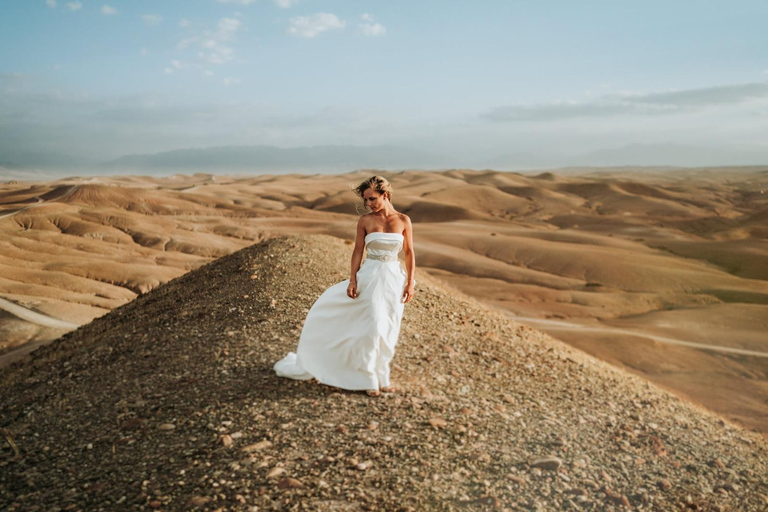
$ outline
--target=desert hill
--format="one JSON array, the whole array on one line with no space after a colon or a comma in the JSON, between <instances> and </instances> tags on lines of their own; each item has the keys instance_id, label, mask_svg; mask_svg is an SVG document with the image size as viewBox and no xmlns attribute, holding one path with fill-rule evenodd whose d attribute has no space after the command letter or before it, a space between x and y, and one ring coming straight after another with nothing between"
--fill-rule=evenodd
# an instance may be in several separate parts
<instances>
[{"instance_id":1,"label":"desert hill","mask_svg":"<svg viewBox=\"0 0 768 512\"><path fill-rule=\"evenodd\" d=\"M768 348L765 335L768 310L768 241L765 221L768 208L768 167L743 168L655 169L642 168L574 169L528 174L455 169L437 172L407 171L386 174L395 187L394 205L413 218L418 267L479 300L602 359L631 370L734 421L768 435ZM124 304L208 262L275 235L320 233L351 239L360 206L350 188L377 171L365 170L350 174L224 176L202 173L161 178L144 176L74 177L51 182L0 182L0 369L37 347Z\"/></svg>"},{"instance_id":2,"label":"desert hill","mask_svg":"<svg viewBox=\"0 0 768 512\"><path fill-rule=\"evenodd\" d=\"M272 238L224 257L162 285L44 347L0 374L2 444L0 448L0 508L7 510L61 509L344 510L452 510L467 509L550 510L764 510L768 503L768 447L764 440L641 380L508 319L421 273L414 302L407 307L392 375L399 392L376 398L305 382L277 379L270 366L295 346L303 319L316 295L346 275L351 245L327 235Z\"/></svg>"}]
</instances>

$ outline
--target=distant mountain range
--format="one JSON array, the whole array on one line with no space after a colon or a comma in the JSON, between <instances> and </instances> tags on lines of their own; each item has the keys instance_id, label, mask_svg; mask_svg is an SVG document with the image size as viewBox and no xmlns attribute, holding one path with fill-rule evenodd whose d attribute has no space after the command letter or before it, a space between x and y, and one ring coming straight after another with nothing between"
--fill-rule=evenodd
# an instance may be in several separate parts
<instances>
[{"instance_id":1,"label":"distant mountain range","mask_svg":"<svg viewBox=\"0 0 768 512\"><path fill-rule=\"evenodd\" d=\"M395 169L441 166L441 158L424 151L410 148L394 146L324 146L285 148L258 145L256 146L229 146L198 149L182 149L154 154L125 156L109 162L104 165L110 169L129 170L172 170L180 172L191 171L203 171L215 173L219 171L283 171L347 172L362 168Z\"/></svg>"},{"instance_id":2,"label":"distant mountain range","mask_svg":"<svg viewBox=\"0 0 768 512\"><path fill-rule=\"evenodd\" d=\"M641 166L677 166L686 167L719 166L762 165L768 164L768 148L729 149L671 144L632 144L616 148L607 149L564 157L547 157L529 153L514 153L500 156L484 162L484 167L499 170L511 170L568 167Z\"/></svg>"},{"instance_id":3,"label":"distant mountain range","mask_svg":"<svg viewBox=\"0 0 768 512\"><path fill-rule=\"evenodd\" d=\"M530 152L518 152L503 154L486 160L466 158L451 154L438 154L408 147L384 145L366 146L335 145L286 148L261 145L180 149L152 154L127 155L107 162L97 162L73 155L44 152L0 152L0 167L21 172L45 170L84 174L98 174L113 172L137 172L153 174L208 172L213 173L274 173L295 172L340 173L366 168L383 170L469 168L517 171L571 167L639 166L679 166L684 167L762 165L768 164L768 148L754 147L743 149L730 149L672 144L633 144L580 154L555 156Z\"/></svg>"}]
</instances>

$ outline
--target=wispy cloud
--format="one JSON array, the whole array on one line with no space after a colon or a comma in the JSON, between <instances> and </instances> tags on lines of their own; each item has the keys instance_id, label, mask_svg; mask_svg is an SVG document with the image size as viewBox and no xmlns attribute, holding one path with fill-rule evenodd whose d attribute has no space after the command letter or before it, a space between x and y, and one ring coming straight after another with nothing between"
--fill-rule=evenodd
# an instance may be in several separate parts
<instances>
[{"instance_id":1,"label":"wispy cloud","mask_svg":"<svg viewBox=\"0 0 768 512\"><path fill-rule=\"evenodd\" d=\"M368 37L373 37L382 36L386 34L386 28L382 25L378 23L375 23L373 17L367 13L360 16L363 21L364 22L359 24L360 32L364 35Z\"/></svg>"},{"instance_id":2,"label":"wispy cloud","mask_svg":"<svg viewBox=\"0 0 768 512\"><path fill-rule=\"evenodd\" d=\"M235 41L237 32L242 29L243 23L239 19L233 18L222 18L217 23L216 30L205 30L193 32L182 39L177 44L177 49L184 50L195 48L197 49L197 58L207 64L213 64L220 65L234 60L234 50L231 45Z\"/></svg>"},{"instance_id":3,"label":"wispy cloud","mask_svg":"<svg viewBox=\"0 0 768 512\"><path fill-rule=\"evenodd\" d=\"M142 16L143 23L148 26L155 26L160 24L163 20L162 16L155 14L146 14Z\"/></svg>"},{"instance_id":4,"label":"wispy cloud","mask_svg":"<svg viewBox=\"0 0 768 512\"><path fill-rule=\"evenodd\" d=\"M50 8L56 8L57 4L57 1L55 0L46 0L46 5Z\"/></svg>"},{"instance_id":5,"label":"wispy cloud","mask_svg":"<svg viewBox=\"0 0 768 512\"><path fill-rule=\"evenodd\" d=\"M245 6L256 3L257 0L215 0L218 2L216 3L229 4L236 4Z\"/></svg>"},{"instance_id":6,"label":"wispy cloud","mask_svg":"<svg viewBox=\"0 0 768 512\"><path fill-rule=\"evenodd\" d=\"M298 0L274 0L274 3L280 7L285 9L289 8L298 3Z\"/></svg>"},{"instance_id":7,"label":"wispy cloud","mask_svg":"<svg viewBox=\"0 0 768 512\"><path fill-rule=\"evenodd\" d=\"M343 29L346 23L333 14L327 13L318 13L311 16L303 16L290 18L287 33L293 36L308 38L312 38L325 31Z\"/></svg>"},{"instance_id":8,"label":"wispy cloud","mask_svg":"<svg viewBox=\"0 0 768 512\"><path fill-rule=\"evenodd\" d=\"M148 48L144 47L142 47L140 51L140 55L145 56L149 54L150 53Z\"/></svg>"},{"instance_id":9,"label":"wispy cloud","mask_svg":"<svg viewBox=\"0 0 768 512\"><path fill-rule=\"evenodd\" d=\"M639 104L670 106L678 108L690 107L703 107L719 105L742 103L757 98L768 97L768 82L739 84L665 92L633 95L623 98L624 101Z\"/></svg>"},{"instance_id":10,"label":"wispy cloud","mask_svg":"<svg viewBox=\"0 0 768 512\"><path fill-rule=\"evenodd\" d=\"M118 14L118 10L115 8L109 5L103 5L101 9L101 13L105 15L114 15Z\"/></svg>"},{"instance_id":11,"label":"wispy cloud","mask_svg":"<svg viewBox=\"0 0 768 512\"><path fill-rule=\"evenodd\" d=\"M71 11L76 11L81 9L83 5L81 2L77 1L73 2L70 2L66 4L67 8Z\"/></svg>"},{"instance_id":12,"label":"wispy cloud","mask_svg":"<svg viewBox=\"0 0 768 512\"><path fill-rule=\"evenodd\" d=\"M223 85L227 86L232 85L240 84L241 80L239 78L227 77L229 78L224 78L222 81Z\"/></svg>"},{"instance_id":13,"label":"wispy cloud","mask_svg":"<svg viewBox=\"0 0 768 512\"><path fill-rule=\"evenodd\" d=\"M181 18L183 19L180 19L178 24L181 28L182 27L186 28L191 26L191 22L187 19L185 18Z\"/></svg>"},{"instance_id":14,"label":"wispy cloud","mask_svg":"<svg viewBox=\"0 0 768 512\"><path fill-rule=\"evenodd\" d=\"M646 93L628 93L621 95L605 96L592 102L556 102L540 104L504 106L492 109L481 116L487 120L499 122L552 121L580 118L595 118L613 116L642 115L668 115L698 112L709 108L740 105L758 99L768 99L768 82L749 83L674 91Z\"/></svg>"},{"instance_id":15,"label":"wispy cloud","mask_svg":"<svg viewBox=\"0 0 768 512\"><path fill-rule=\"evenodd\" d=\"M164 73L169 75L174 73L174 72L182 69L186 67L181 61L177 60L172 60L169 66L164 69Z\"/></svg>"}]
</instances>

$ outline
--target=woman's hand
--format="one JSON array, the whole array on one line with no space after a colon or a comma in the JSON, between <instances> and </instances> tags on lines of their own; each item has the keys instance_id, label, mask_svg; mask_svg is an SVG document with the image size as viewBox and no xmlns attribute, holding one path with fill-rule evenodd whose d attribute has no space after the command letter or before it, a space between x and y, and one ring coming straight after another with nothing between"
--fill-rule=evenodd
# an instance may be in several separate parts
<instances>
[{"instance_id":1,"label":"woman's hand","mask_svg":"<svg viewBox=\"0 0 768 512\"><path fill-rule=\"evenodd\" d=\"M357 291L357 286L356 281L352 280L350 280L350 282L347 288L347 295L351 298L356 298L358 294Z\"/></svg>"},{"instance_id":2,"label":"woman's hand","mask_svg":"<svg viewBox=\"0 0 768 512\"><path fill-rule=\"evenodd\" d=\"M402 299L402 303L406 304L410 301L414 294L414 284L411 282L406 285L406 286L403 292Z\"/></svg>"}]
</instances>

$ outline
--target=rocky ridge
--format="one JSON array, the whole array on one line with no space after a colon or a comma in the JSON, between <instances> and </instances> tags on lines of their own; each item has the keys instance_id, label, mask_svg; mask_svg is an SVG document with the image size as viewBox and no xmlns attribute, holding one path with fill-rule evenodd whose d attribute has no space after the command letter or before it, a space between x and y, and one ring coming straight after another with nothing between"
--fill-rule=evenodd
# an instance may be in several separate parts
<instances>
[{"instance_id":1,"label":"rocky ridge","mask_svg":"<svg viewBox=\"0 0 768 512\"><path fill-rule=\"evenodd\" d=\"M325 235L273 239L244 249L174 280L45 347L0 374L0 508L10 510L429 510L764 510L768 505L768 452L765 441L647 383L507 319L425 275L420 275L415 300L407 307L392 375L399 391L378 397L276 378L271 365L295 346L304 316L315 298L329 285L345 278L351 246Z\"/></svg>"}]
</instances>

